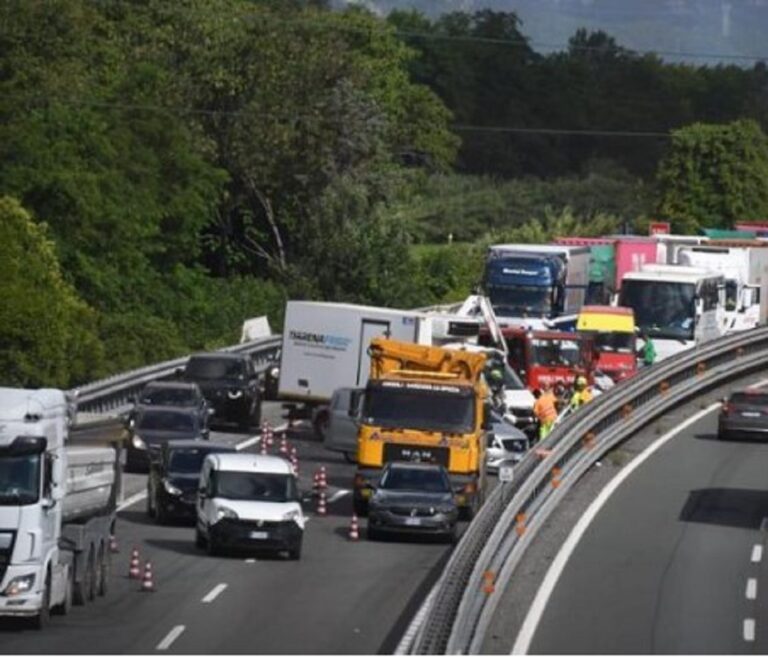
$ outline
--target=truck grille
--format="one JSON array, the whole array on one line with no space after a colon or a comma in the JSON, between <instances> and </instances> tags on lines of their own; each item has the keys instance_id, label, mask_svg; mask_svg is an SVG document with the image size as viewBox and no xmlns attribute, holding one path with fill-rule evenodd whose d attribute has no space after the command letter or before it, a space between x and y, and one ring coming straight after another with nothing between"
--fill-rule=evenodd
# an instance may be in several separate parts
<instances>
[{"instance_id":1,"label":"truck grille","mask_svg":"<svg viewBox=\"0 0 768 657\"><path fill-rule=\"evenodd\" d=\"M15 532L0 530L0 583L5 575L8 566L11 560L15 536Z\"/></svg>"},{"instance_id":2,"label":"truck grille","mask_svg":"<svg viewBox=\"0 0 768 657\"><path fill-rule=\"evenodd\" d=\"M435 507L423 507L401 506L394 506L390 508L391 513L401 516L414 517L432 517L435 513Z\"/></svg>"},{"instance_id":3,"label":"truck grille","mask_svg":"<svg viewBox=\"0 0 768 657\"><path fill-rule=\"evenodd\" d=\"M385 463L392 461L403 461L440 464L447 468L449 465L450 452L448 447L415 445L403 445L395 443L385 443L384 448L383 459Z\"/></svg>"}]
</instances>

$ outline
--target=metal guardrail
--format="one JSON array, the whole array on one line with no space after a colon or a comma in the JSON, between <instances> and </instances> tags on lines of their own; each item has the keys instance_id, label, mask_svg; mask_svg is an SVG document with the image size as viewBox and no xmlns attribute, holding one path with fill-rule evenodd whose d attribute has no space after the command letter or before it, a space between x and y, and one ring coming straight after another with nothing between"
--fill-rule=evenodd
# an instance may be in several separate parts
<instances>
[{"instance_id":1,"label":"metal guardrail","mask_svg":"<svg viewBox=\"0 0 768 657\"><path fill-rule=\"evenodd\" d=\"M102 413L122 407L133 402L135 397L146 383L172 376L177 369L184 366L189 356L179 358L148 366L100 380L69 391L68 395L76 402L79 411ZM281 345L281 336L277 335L253 341L226 347L219 351L249 355L254 362L257 371L262 372L276 359Z\"/></svg>"},{"instance_id":2,"label":"metal guardrail","mask_svg":"<svg viewBox=\"0 0 768 657\"><path fill-rule=\"evenodd\" d=\"M480 652L484 635L502 592L527 547L559 502L586 471L607 452L679 403L714 387L764 368L768 360L768 328L759 328L719 339L673 357L645 370L596 399L558 427L517 465L514 482L506 486L497 486L457 546L433 592L433 600L410 647L411 654L475 654Z\"/></svg>"}]
</instances>

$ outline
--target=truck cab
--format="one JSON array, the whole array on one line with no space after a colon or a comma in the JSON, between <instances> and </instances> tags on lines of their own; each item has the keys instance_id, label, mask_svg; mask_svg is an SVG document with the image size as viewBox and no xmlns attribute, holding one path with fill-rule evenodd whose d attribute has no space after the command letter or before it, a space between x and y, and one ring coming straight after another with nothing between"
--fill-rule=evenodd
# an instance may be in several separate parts
<instances>
[{"instance_id":1,"label":"truck cab","mask_svg":"<svg viewBox=\"0 0 768 657\"><path fill-rule=\"evenodd\" d=\"M608 376L617 383L635 374L637 370L636 346L636 328L632 309L613 306L585 306L579 314L577 321L577 330L586 335L591 336L595 358L594 364L596 369Z\"/></svg>"}]
</instances>

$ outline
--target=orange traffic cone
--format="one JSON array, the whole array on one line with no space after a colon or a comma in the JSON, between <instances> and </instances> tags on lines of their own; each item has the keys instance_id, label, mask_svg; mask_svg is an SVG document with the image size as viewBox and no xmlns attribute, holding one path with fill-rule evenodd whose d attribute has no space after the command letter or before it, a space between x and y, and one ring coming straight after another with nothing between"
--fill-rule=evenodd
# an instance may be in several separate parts
<instances>
[{"instance_id":1,"label":"orange traffic cone","mask_svg":"<svg viewBox=\"0 0 768 657\"><path fill-rule=\"evenodd\" d=\"M267 453L267 444L266 439L264 436L260 442L260 451L261 455L266 455Z\"/></svg>"},{"instance_id":2,"label":"orange traffic cone","mask_svg":"<svg viewBox=\"0 0 768 657\"><path fill-rule=\"evenodd\" d=\"M286 455L289 453L289 450L285 433L283 433L281 440L280 446L279 450L281 454Z\"/></svg>"},{"instance_id":3,"label":"orange traffic cone","mask_svg":"<svg viewBox=\"0 0 768 657\"><path fill-rule=\"evenodd\" d=\"M320 489L319 476L319 472L315 472L313 476L313 486L312 486L314 494L318 494L318 493Z\"/></svg>"},{"instance_id":4,"label":"orange traffic cone","mask_svg":"<svg viewBox=\"0 0 768 657\"><path fill-rule=\"evenodd\" d=\"M359 527L357 515L353 513L350 526L349 535L349 540L355 541L359 540Z\"/></svg>"},{"instance_id":5,"label":"orange traffic cone","mask_svg":"<svg viewBox=\"0 0 768 657\"><path fill-rule=\"evenodd\" d=\"M142 592L154 592L155 590L153 578L151 562L147 560L145 564L144 575L141 583L140 590Z\"/></svg>"},{"instance_id":6,"label":"orange traffic cone","mask_svg":"<svg viewBox=\"0 0 768 657\"><path fill-rule=\"evenodd\" d=\"M118 543L116 538L114 535L110 535L109 549L111 553L118 553L119 551Z\"/></svg>"},{"instance_id":7,"label":"orange traffic cone","mask_svg":"<svg viewBox=\"0 0 768 657\"><path fill-rule=\"evenodd\" d=\"M273 445L274 440L273 433L271 428L268 428L267 431L266 435L266 439L267 447L272 447Z\"/></svg>"},{"instance_id":8,"label":"orange traffic cone","mask_svg":"<svg viewBox=\"0 0 768 657\"><path fill-rule=\"evenodd\" d=\"M321 490L323 490L327 487L326 470L325 466L321 466L319 476L319 485Z\"/></svg>"},{"instance_id":9,"label":"orange traffic cone","mask_svg":"<svg viewBox=\"0 0 768 657\"><path fill-rule=\"evenodd\" d=\"M326 505L326 497L325 492L321 490L318 503L317 510L317 514L321 516L325 516L327 512Z\"/></svg>"},{"instance_id":10,"label":"orange traffic cone","mask_svg":"<svg viewBox=\"0 0 768 657\"><path fill-rule=\"evenodd\" d=\"M137 548L133 548L131 555L130 565L129 570L129 578L135 579L139 579L141 575L139 557L139 553Z\"/></svg>"}]
</instances>

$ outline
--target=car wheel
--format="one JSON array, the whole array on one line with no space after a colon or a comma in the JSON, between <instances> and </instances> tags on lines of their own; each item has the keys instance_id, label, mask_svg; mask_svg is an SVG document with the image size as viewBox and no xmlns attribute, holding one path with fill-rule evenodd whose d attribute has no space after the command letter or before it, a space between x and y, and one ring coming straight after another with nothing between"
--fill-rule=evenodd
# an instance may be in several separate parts
<instances>
[{"instance_id":1,"label":"car wheel","mask_svg":"<svg viewBox=\"0 0 768 657\"><path fill-rule=\"evenodd\" d=\"M368 540L375 541L379 540L381 536L380 532L369 524L367 527L367 536Z\"/></svg>"},{"instance_id":2,"label":"car wheel","mask_svg":"<svg viewBox=\"0 0 768 657\"><path fill-rule=\"evenodd\" d=\"M220 549L218 545L212 536L209 536L206 542L207 554L210 556L218 556L220 553Z\"/></svg>"},{"instance_id":3,"label":"car wheel","mask_svg":"<svg viewBox=\"0 0 768 657\"><path fill-rule=\"evenodd\" d=\"M288 553L289 559L294 560L298 560L301 558L302 546L302 539L298 539L291 549L289 549Z\"/></svg>"},{"instance_id":4,"label":"car wheel","mask_svg":"<svg viewBox=\"0 0 768 657\"><path fill-rule=\"evenodd\" d=\"M346 462L353 464L357 462L356 454L353 452L344 451L346 452L343 452L344 459L345 457Z\"/></svg>"},{"instance_id":5,"label":"car wheel","mask_svg":"<svg viewBox=\"0 0 768 657\"><path fill-rule=\"evenodd\" d=\"M168 520L168 514L161 505L155 504L154 512L156 523L162 525L167 524Z\"/></svg>"},{"instance_id":6,"label":"car wheel","mask_svg":"<svg viewBox=\"0 0 768 657\"><path fill-rule=\"evenodd\" d=\"M147 493L147 497L146 508L147 516L151 518L156 518L156 512L153 500L153 496L149 487L148 486Z\"/></svg>"},{"instance_id":7,"label":"car wheel","mask_svg":"<svg viewBox=\"0 0 768 657\"><path fill-rule=\"evenodd\" d=\"M205 548L206 542L203 536L198 527L196 527L195 532L195 546L198 548Z\"/></svg>"},{"instance_id":8,"label":"car wheel","mask_svg":"<svg viewBox=\"0 0 768 657\"><path fill-rule=\"evenodd\" d=\"M254 408L251 414L250 418L251 426L258 427L261 425L261 416L262 418L261 405L257 399L254 403Z\"/></svg>"}]
</instances>

